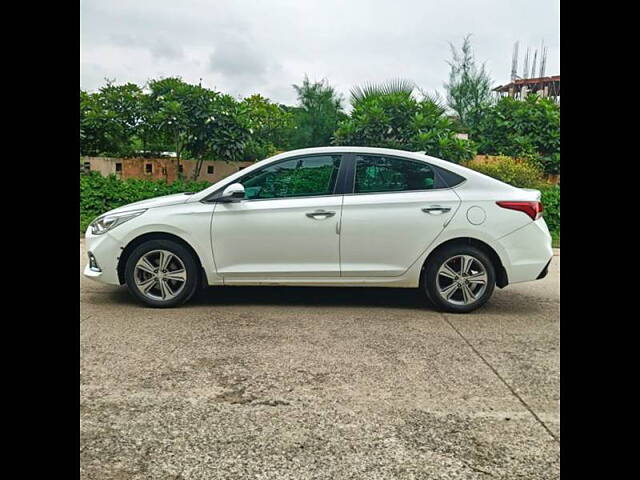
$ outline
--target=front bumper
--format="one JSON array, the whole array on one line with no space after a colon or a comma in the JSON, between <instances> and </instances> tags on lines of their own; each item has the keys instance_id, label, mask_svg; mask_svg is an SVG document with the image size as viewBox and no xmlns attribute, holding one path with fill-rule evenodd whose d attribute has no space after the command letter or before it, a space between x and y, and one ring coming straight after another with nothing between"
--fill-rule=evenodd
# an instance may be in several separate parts
<instances>
[{"instance_id":1,"label":"front bumper","mask_svg":"<svg viewBox=\"0 0 640 480\"><path fill-rule=\"evenodd\" d=\"M114 285L120 285L120 283L117 269L119 257L122 250L121 242L115 238L108 232L102 235L92 235L89 227L85 234L85 243L87 254L85 267L83 273L85 277L103 283ZM91 267L88 254L90 253L93 255L99 271Z\"/></svg>"}]
</instances>

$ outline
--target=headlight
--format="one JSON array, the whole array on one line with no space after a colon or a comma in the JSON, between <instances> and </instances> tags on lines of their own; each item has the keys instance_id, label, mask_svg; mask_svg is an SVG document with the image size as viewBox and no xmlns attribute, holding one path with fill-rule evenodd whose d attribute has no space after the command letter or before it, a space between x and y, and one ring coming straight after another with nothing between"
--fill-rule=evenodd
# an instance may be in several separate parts
<instances>
[{"instance_id":1,"label":"headlight","mask_svg":"<svg viewBox=\"0 0 640 480\"><path fill-rule=\"evenodd\" d=\"M98 218L91 223L90 227L92 235L101 235L123 223L144 213L146 209L140 210L119 213L104 215Z\"/></svg>"}]
</instances>

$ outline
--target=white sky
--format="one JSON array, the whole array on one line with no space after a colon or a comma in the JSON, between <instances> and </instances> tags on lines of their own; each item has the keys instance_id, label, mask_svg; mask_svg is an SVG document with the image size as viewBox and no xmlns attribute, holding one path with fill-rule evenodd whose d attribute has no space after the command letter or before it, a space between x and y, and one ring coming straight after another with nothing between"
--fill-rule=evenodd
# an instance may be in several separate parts
<instances>
[{"instance_id":1,"label":"white sky","mask_svg":"<svg viewBox=\"0 0 640 480\"><path fill-rule=\"evenodd\" d=\"M443 83L448 80L449 41L459 47L465 34L470 33L477 62L485 62L496 86L509 82L513 44L520 40L520 74L526 48L539 49L542 40L548 48L546 75L559 75L559 0L460 0L454 1L422 0L154 0L81 0L81 89L93 91L105 84L105 76L119 83L132 82L143 85L148 79L180 75L185 81L196 83L201 79L204 86L237 96L259 93L277 102L295 104L296 96L291 84L300 84L306 72L313 81L324 78L346 96L353 85L399 78L411 80L426 91L443 91Z\"/></svg>"}]
</instances>

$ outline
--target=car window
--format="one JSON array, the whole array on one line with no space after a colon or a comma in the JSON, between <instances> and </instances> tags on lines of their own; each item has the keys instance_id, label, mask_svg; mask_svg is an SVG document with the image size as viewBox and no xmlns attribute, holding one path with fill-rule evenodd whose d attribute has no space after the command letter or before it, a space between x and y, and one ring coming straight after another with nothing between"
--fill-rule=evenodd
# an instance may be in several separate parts
<instances>
[{"instance_id":1,"label":"car window","mask_svg":"<svg viewBox=\"0 0 640 480\"><path fill-rule=\"evenodd\" d=\"M396 158L392 158L380 156L356 156L356 166L354 188L354 193L385 192L425 190L434 188L435 174L433 170L428 164Z\"/></svg>"},{"instance_id":2,"label":"car window","mask_svg":"<svg viewBox=\"0 0 640 480\"><path fill-rule=\"evenodd\" d=\"M242 178L241 182L245 188L245 194L247 199L262 199L283 198L303 196L329 195L333 193L341 159L341 155L329 155L325 156L318 156L300 157L265 167Z\"/></svg>"}]
</instances>

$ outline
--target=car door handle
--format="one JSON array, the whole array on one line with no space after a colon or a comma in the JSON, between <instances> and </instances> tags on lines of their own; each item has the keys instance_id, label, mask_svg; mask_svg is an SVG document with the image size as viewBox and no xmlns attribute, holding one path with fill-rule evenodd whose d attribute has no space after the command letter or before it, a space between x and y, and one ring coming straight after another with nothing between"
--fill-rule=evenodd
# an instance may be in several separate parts
<instances>
[{"instance_id":1,"label":"car door handle","mask_svg":"<svg viewBox=\"0 0 640 480\"><path fill-rule=\"evenodd\" d=\"M314 218L315 219L320 217L329 218L335 215L335 211L315 210L317 211L305 213L307 214L305 215L310 218Z\"/></svg>"},{"instance_id":2,"label":"car door handle","mask_svg":"<svg viewBox=\"0 0 640 480\"><path fill-rule=\"evenodd\" d=\"M452 209L448 207L443 207L438 205L434 205L429 207L423 208L422 209L423 212L433 214L441 214L449 212Z\"/></svg>"}]
</instances>

